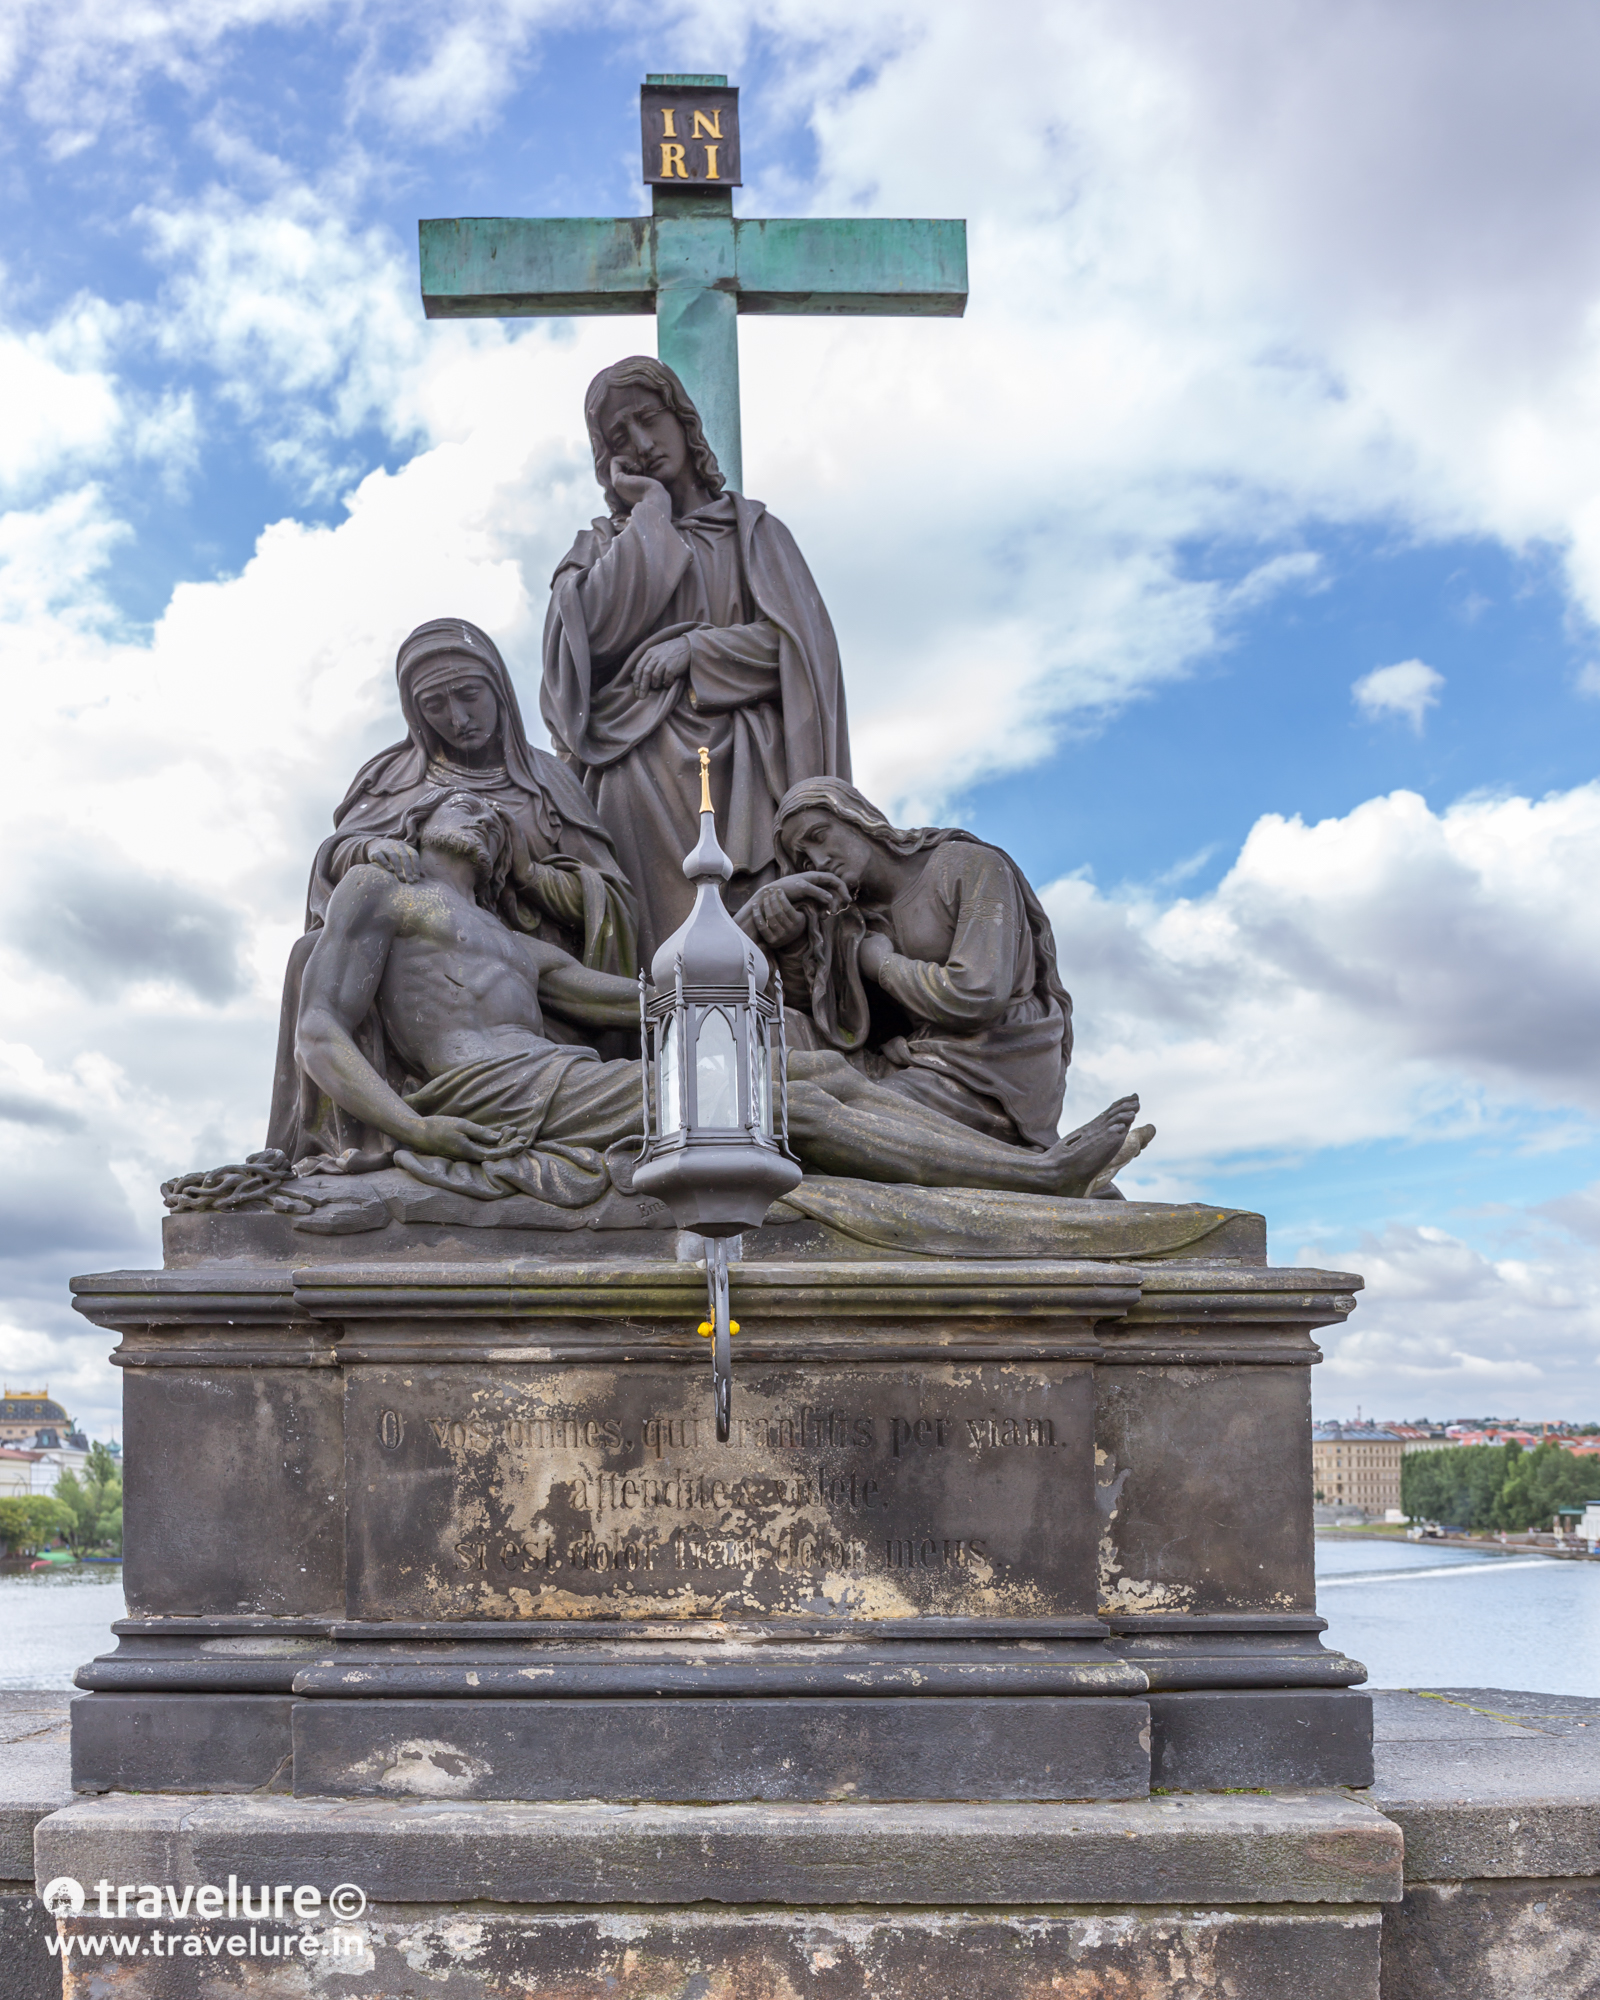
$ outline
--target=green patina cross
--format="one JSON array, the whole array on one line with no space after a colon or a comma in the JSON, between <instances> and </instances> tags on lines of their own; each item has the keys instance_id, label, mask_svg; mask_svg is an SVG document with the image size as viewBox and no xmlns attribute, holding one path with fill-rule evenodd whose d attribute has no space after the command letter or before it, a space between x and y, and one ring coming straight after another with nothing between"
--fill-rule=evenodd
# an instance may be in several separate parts
<instances>
[{"instance_id":1,"label":"green patina cross","mask_svg":"<svg viewBox=\"0 0 1600 2000\"><path fill-rule=\"evenodd\" d=\"M737 94L721 76L650 76L642 94L646 180L652 183L653 214L627 218L474 218L420 222L421 293L428 318L655 314L658 354L683 380L730 486L743 491L737 331L739 313L960 316L967 300L965 222L957 220L737 219L719 165L738 171ZM692 104L696 90L712 93L722 108L710 114L672 107ZM661 142L702 132L716 135L710 145Z\"/></svg>"}]
</instances>

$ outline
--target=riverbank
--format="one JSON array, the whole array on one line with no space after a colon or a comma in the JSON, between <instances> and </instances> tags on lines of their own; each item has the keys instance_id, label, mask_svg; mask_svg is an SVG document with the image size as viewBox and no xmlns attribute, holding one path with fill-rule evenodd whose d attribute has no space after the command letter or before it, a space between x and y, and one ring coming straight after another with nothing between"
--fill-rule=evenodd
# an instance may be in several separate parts
<instances>
[{"instance_id":1,"label":"riverbank","mask_svg":"<svg viewBox=\"0 0 1600 2000\"><path fill-rule=\"evenodd\" d=\"M1315 1535L1317 1542L1398 1543L1406 1546L1464 1550L1476 1555L1505 1556L1537 1554L1557 1561L1600 1562L1600 1555L1581 1547L1556 1545L1549 1537L1511 1536L1502 1542L1497 1533L1469 1532L1411 1541L1406 1526L1386 1523L1363 1526L1316 1527Z\"/></svg>"}]
</instances>

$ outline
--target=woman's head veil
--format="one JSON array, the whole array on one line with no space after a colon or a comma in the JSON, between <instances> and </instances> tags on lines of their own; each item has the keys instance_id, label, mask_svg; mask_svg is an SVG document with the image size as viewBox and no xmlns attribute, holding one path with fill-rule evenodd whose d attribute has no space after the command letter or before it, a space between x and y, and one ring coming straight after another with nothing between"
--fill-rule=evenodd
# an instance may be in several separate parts
<instances>
[{"instance_id":1,"label":"woman's head veil","mask_svg":"<svg viewBox=\"0 0 1600 2000\"><path fill-rule=\"evenodd\" d=\"M576 779L551 755L528 744L516 691L499 650L486 631L461 618L439 618L420 625L401 643L396 660L399 699L410 736L367 762L357 774L333 819L338 828L361 800L373 794L388 795L417 789L427 781L430 760L449 756L448 748L428 725L418 703L419 684L425 684L438 664L453 660L482 676L493 688L499 708L498 759L512 782L530 797L532 810L553 843L559 835L559 823L551 813L552 799L565 822L583 827L610 848L610 841Z\"/></svg>"}]
</instances>

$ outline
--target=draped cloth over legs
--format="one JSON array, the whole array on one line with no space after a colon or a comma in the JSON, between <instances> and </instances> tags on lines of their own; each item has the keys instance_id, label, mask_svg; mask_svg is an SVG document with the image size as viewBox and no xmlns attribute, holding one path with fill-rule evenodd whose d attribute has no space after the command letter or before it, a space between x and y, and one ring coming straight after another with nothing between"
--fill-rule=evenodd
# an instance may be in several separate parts
<instances>
[{"instance_id":1,"label":"draped cloth over legs","mask_svg":"<svg viewBox=\"0 0 1600 2000\"><path fill-rule=\"evenodd\" d=\"M407 1095L408 1105L422 1116L450 1115L495 1128L511 1128L526 1143L512 1156L479 1163L452 1161L399 1149L395 1163L426 1184L487 1201L521 1193L565 1209L587 1206L612 1186L629 1187L628 1173L643 1135L641 1078L637 1062L600 1060L590 1052L566 1045L546 1044L448 1070Z\"/></svg>"}]
</instances>

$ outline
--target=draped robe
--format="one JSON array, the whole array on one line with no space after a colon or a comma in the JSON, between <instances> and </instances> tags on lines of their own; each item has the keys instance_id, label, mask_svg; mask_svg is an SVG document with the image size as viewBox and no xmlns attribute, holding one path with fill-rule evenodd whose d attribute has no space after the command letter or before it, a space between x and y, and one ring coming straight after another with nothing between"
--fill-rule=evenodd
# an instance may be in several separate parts
<instances>
[{"instance_id":1,"label":"draped robe","mask_svg":"<svg viewBox=\"0 0 1600 2000\"><path fill-rule=\"evenodd\" d=\"M787 991L809 1010L810 1020L791 1018L791 1041L840 1050L884 1088L913 1099L995 1139L1047 1148L1057 1137L1071 1047L1071 1001L1059 982L1049 921L1010 856L953 829L932 833L921 873L892 904L866 909L854 904L830 917L808 908L806 941L780 954ZM860 944L872 930L888 935L894 948L870 988L859 969Z\"/></svg>"},{"instance_id":2,"label":"draped robe","mask_svg":"<svg viewBox=\"0 0 1600 2000\"><path fill-rule=\"evenodd\" d=\"M334 889L352 867L367 860L372 841L398 837L407 809L435 786L472 791L495 799L517 823L541 872L539 902L508 887L500 913L515 928L559 944L594 969L631 977L638 967L634 897L607 834L578 780L558 758L527 743L513 685L497 653L472 652L470 669L491 683L499 706L501 762L478 770L453 762L421 716L405 669L400 674L400 699L410 735L364 764L334 815L335 831L317 849L308 889L305 933L292 948L286 974L267 1143L297 1159L313 1153L387 1153L389 1142L336 1106L299 1067L293 1050L301 979ZM397 1091L413 1082L394 1058L374 1013L355 1036L363 1054ZM579 1042L590 1036L551 1015L546 1028L553 1038Z\"/></svg>"},{"instance_id":3,"label":"draped robe","mask_svg":"<svg viewBox=\"0 0 1600 2000\"><path fill-rule=\"evenodd\" d=\"M799 778L849 775L848 733L838 648L826 608L792 536L760 503L725 494L670 524L653 508L636 508L621 526L603 517L582 533L555 573L545 633L541 709L555 743L580 775L639 899L641 963L684 920L693 899L681 863L698 836L697 748L708 746L719 837L735 868L727 899L734 908L776 873L772 827L778 800ZM681 635L689 640L690 671L664 688L634 692L632 664L648 646Z\"/></svg>"}]
</instances>

